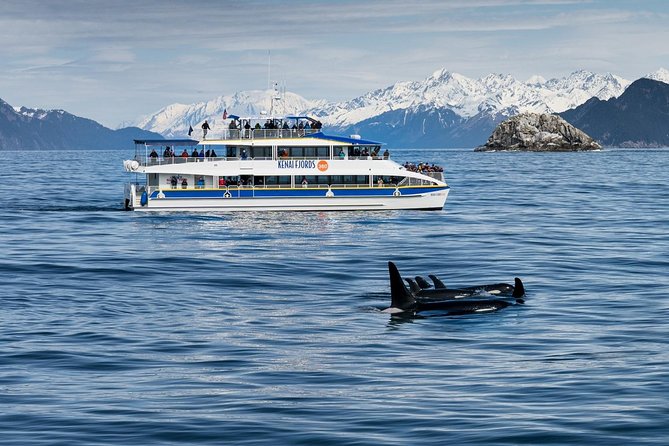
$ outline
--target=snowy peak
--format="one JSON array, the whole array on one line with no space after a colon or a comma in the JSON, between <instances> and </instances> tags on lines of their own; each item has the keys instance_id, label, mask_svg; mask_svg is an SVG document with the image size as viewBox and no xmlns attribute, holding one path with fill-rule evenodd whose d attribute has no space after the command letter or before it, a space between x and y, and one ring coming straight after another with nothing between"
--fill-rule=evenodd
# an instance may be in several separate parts
<instances>
[{"instance_id":1,"label":"snowy peak","mask_svg":"<svg viewBox=\"0 0 669 446\"><path fill-rule=\"evenodd\" d=\"M593 97L604 100L620 96L631 82L612 73L599 74L584 70L576 71L564 77L548 79L535 75L524 81L520 81L508 74L490 74L475 80L443 68L420 81L402 81L343 102L310 101L294 93L283 92L280 100L275 100L276 90L261 90L240 92L227 96L221 96L210 101L192 104L172 104L149 116L144 117L135 123L138 127L158 132L168 137L184 136L191 125L196 128L207 118L214 131L224 124L222 117L224 111L241 116L258 115L263 111L278 115L293 114L306 114L316 117L331 128L345 128L397 110L405 110L411 113L433 109L445 109L464 119L485 115L494 118L510 116L521 112L558 113L577 107ZM669 71L661 69L647 77L669 83Z\"/></svg>"},{"instance_id":2,"label":"snowy peak","mask_svg":"<svg viewBox=\"0 0 669 446\"><path fill-rule=\"evenodd\" d=\"M652 73L650 73L645 76L646 78L662 82L669 84L669 70L668 70L664 68L661 68L656 71Z\"/></svg>"},{"instance_id":3,"label":"snowy peak","mask_svg":"<svg viewBox=\"0 0 669 446\"><path fill-rule=\"evenodd\" d=\"M142 117L133 124L138 127L160 133L167 137L181 137L188 134L189 127L197 128L206 118L214 132L227 126L228 122L222 118L225 113L243 116L259 116L263 113L271 113L277 115L297 114L302 111L323 103L320 102L309 101L298 95L287 91L280 96L276 90L270 89L268 90L256 90L240 92L227 96L220 96L210 101L186 105L177 103L166 106L154 114Z\"/></svg>"}]
</instances>

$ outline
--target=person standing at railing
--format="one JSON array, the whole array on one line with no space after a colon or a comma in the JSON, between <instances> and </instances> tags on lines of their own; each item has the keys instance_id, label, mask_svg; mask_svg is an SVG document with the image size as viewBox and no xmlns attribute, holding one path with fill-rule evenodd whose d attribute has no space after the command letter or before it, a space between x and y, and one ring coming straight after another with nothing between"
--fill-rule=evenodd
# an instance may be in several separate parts
<instances>
[{"instance_id":1,"label":"person standing at railing","mask_svg":"<svg viewBox=\"0 0 669 446\"><path fill-rule=\"evenodd\" d=\"M188 158L189 155L186 149L184 149L181 155L182 158Z\"/></svg>"},{"instance_id":2,"label":"person standing at railing","mask_svg":"<svg viewBox=\"0 0 669 446\"><path fill-rule=\"evenodd\" d=\"M155 160L158 158L158 155L155 149L152 149L151 154L150 152L149 157Z\"/></svg>"},{"instance_id":3,"label":"person standing at railing","mask_svg":"<svg viewBox=\"0 0 669 446\"><path fill-rule=\"evenodd\" d=\"M386 159L390 158L389 157L389 153L388 149L386 149L383 154L383 158Z\"/></svg>"},{"instance_id":4,"label":"person standing at railing","mask_svg":"<svg viewBox=\"0 0 669 446\"><path fill-rule=\"evenodd\" d=\"M182 180L181 185L182 189L186 189L188 187L188 183L187 178L184 177Z\"/></svg>"},{"instance_id":5,"label":"person standing at railing","mask_svg":"<svg viewBox=\"0 0 669 446\"><path fill-rule=\"evenodd\" d=\"M203 133L203 139L206 139L207 132L211 129L209 125L207 120L205 120L201 127L202 127Z\"/></svg>"}]
</instances>

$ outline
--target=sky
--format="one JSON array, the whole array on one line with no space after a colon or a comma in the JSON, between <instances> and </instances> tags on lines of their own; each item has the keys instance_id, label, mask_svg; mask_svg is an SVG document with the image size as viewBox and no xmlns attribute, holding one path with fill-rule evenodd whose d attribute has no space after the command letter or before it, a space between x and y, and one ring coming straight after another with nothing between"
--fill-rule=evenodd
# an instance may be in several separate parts
<instances>
[{"instance_id":1,"label":"sky","mask_svg":"<svg viewBox=\"0 0 669 446\"><path fill-rule=\"evenodd\" d=\"M536 74L546 78L561 77L579 69L616 74L632 81L669 64L669 0L289 0L242 0L233 2L226 0L0 0L0 98L14 106L65 110L114 128L173 103L190 104L245 90L267 89L269 79L310 100L347 101L374 89L384 88L399 81L420 80L443 68L475 79L491 73L509 74L522 81Z\"/></svg>"}]
</instances>

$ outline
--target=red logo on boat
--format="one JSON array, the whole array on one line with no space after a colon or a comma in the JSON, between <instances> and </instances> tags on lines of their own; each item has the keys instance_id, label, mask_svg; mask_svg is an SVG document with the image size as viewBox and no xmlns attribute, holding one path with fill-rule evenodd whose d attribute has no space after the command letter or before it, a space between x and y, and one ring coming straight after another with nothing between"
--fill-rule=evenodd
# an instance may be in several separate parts
<instances>
[{"instance_id":1,"label":"red logo on boat","mask_svg":"<svg viewBox=\"0 0 669 446\"><path fill-rule=\"evenodd\" d=\"M327 161L323 160L322 160L318 162L317 167L320 170L318 171L325 172L328 168L329 166Z\"/></svg>"}]
</instances>

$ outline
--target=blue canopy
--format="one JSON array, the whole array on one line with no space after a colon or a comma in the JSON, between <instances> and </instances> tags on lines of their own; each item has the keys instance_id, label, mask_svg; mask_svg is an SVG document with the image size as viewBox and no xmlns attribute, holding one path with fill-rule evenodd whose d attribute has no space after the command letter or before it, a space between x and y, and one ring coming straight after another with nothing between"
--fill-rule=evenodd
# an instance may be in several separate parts
<instances>
[{"instance_id":1,"label":"blue canopy","mask_svg":"<svg viewBox=\"0 0 669 446\"><path fill-rule=\"evenodd\" d=\"M191 146L198 145L199 141L191 139L159 139L143 140L139 140L135 139L134 142L136 144L142 144L148 146Z\"/></svg>"}]
</instances>

